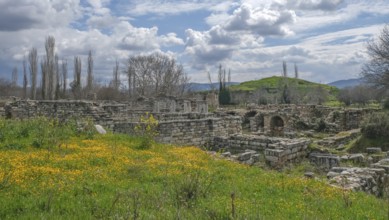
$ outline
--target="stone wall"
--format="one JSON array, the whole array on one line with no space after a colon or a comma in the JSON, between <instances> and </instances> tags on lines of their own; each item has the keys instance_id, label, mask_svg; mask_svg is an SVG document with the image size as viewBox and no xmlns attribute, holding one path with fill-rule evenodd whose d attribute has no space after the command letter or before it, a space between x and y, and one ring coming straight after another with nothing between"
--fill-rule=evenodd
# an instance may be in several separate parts
<instances>
[{"instance_id":1,"label":"stone wall","mask_svg":"<svg viewBox=\"0 0 389 220\"><path fill-rule=\"evenodd\" d=\"M345 131L340 133L336 135L331 137L325 138L316 142L317 144L322 146L336 148L342 145L344 145L355 139L359 134L360 136L360 129L353 129L355 130Z\"/></svg>"},{"instance_id":2,"label":"stone wall","mask_svg":"<svg viewBox=\"0 0 389 220\"><path fill-rule=\"evenodd\" d=\"M241 122L240 117L231 116L222 118L216 118L214 117L206 118L205 115L200 115L198 119L182 119L167 121L160 121L158 127L158 137L156 139L164 143L172 143L180 145L187 145L202 146L212 141L214 136L220 136L241 133ZM117 133L133 134L133 128L139 123L135 122L128 122L122 123L116 122L113 129Z\"/></svg>"},{"instance_id":3,"label":"stone wall","mask_svg":"<svg viewBox=\"0 0 389 220\"><path fill-rule=\"evenodd\" d=\"M340 157L336 155L323 153L311 153L309 156L310 162L314 164L318 167L324 170L328 170L327 171L333 167L336 167L340 165Z\"/></svg>"},{"instance_id":4,"label":"stone wall","mask_svg":"<svg viewBox=\"0 0 389 220\"><path fill-rule=\"evenodd\" d=\"M84 118L89 117L96 120L103 120L110 117L110 114L104 111L104 109L100 108L98 104L88 101L69 101L66 100L62 101L19 101L8 103L5 107L6 116L10 118L29 118L41 116L53 118L66 119L73 117L78 118Z\"/></svg>"},{"instance_id":5,"label":"stone wall","mask_svg":"<svg viewBox=\"0 0 389 220\"><path fill-rule=\"evenodd\" d=\"M240 117L230 117L216 118L214 114L207 113L207 107L204 101L176 100L166 98L155 102L148 99L142 99L138 101L119 103L106 101L100 102L69 100L45 101L36 101L22 100L11 102L5 105L4 113L0 112L8 118L31 118L41 116L66 120L73 118L79 119L84 118L90 118L96 123L101 125L116 132L131 133L134 126L146 112L150 112L160 123L160 135L165 143L175 143L180 144L187 143L191 145L196 144L203 144L209 141L211 135L215 134L220 135L226 135L241 132ZM152 112L156 107L159 112ZM183 113L179 111L186 111L189 113ZM182 107L176 107L181 103Z\"/></svg>"},{"instance_id":6,"label":"stone wall","mask_svg":"<svg viewBox=\"0 0 389 220\"><path fill-rule=\"evenodd\" d=\"M296 162L301 160L307 156L308 152L308 145L312 142L308 139L301 138L299 139L285 139L277 144L271 145L265 149L265 156L267 163L273 167L281 167L288 163L292 162Z\"/></svg>"},{"instance_id":7,"label":"stone wall","mask_svg":"<svg viewBox=\"0 0 389 220\"><path fill-rule=\"evenodd\" d=\"M354 191L363 191L374 195L380 197L384 196L388 192L385 192L385 188L387 188L387 184L386 182L388 177L384 169L375 168L341 167L333 167L327 175L328 179L329 179L331 184L335 186Z\"/></svg>"},{"instance_id":8,"label":"stone wall","mask_svg":"<svg viewBox=\"0 0 389 220\"><path fill-rule=\"evenodd\" d=\"M283 139L281 138L262 136L251 135L239 134L234 134L230 136L215 136L213 140L212 146L214 150L219 151L226 151L230 152L234 154L241 153L248 149L256 151L264 152L265 149L269 147L269 145L276 144L280 143Z\"/></svg>"},{"instance_id":9,"label":"stone wall","mask_svg":"<svg viewBox=\"0 0 389 220\"><path fill-rule=\"evenodd\" d=\"M283 125L280 131L281 137L284 132L292 132L295 130L313 130L324 131L334 133L347 130L358 129L365 115L366 115L377 110L374 109L349 109L335 108L317 105L295 105L251 105L244 111L241 110L229 111L233 114L239 115L243 118L244 128L245 130L253 132L260 132L271 133L277 131L272 124L273 119L281 121Z\"/></svg>"},{"instance_id":10,"label":"stone wall","mask_svg":"<svg viewBox=\"0 0 389 220\"><path fill-rule=\"evenodd\" d=\"M247 150L252 150L258 152L262 152L265 156L266 162L270 165L274 167L281 167L290 162L300 160L307 156L307 150L310 140L301 138L302 139L291 139L272 137L262 136L248 135L236 134L236 135L216 137L214 138L212 146L214 150L231 152L235 154L238 153L243 153Z\"/></svg>"}]
</instances>

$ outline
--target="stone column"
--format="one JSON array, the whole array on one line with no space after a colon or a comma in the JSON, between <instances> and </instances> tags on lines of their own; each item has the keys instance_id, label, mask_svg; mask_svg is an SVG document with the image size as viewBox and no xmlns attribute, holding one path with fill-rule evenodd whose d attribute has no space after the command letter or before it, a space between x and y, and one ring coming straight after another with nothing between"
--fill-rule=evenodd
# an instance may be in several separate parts
<instances>
[{"instance_id":1,"label":"stone column","mask_svg":"<svg viewBox=\"0 0 389 220\"><path fill-rule=\"evenodd\" d=\"M191 111L191 102L189 101L184 101L184 113L190 113Z\"/></svg>"}]
</instances>

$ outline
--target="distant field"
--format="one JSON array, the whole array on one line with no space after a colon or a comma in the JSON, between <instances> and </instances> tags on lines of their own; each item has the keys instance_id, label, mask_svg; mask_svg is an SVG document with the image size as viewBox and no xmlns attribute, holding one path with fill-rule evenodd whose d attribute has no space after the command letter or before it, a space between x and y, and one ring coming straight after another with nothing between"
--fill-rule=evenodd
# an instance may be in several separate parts
<instances>
[{"instance_id":1,"label":"distant field","mask_svg":"<svg viewBox=\"0 0 389 220\"><path fill-rule=\"evenodd\" d=\"M219 159L195 147L180 147L168 145L156 144L151 149L139 150L140 138L110 134L104 136L88 134L77 135L71 126L64 128L52 121L43 121L51 130L66 131L69 136L64 136L55 133L45 136L49 130L42 129L38 132L40 121L30 122L7 121L0 119L0 215L0 219L188 219L385 219L387 214L387 205L384 201L362 193L355 193L328 186L324 181L307 179L295 174L286 174L243 165ZM38 137L37 133L50 140L46 142ZM346 201L352 201L351 206L346 207Z\"/></svg>"}]
</instances>

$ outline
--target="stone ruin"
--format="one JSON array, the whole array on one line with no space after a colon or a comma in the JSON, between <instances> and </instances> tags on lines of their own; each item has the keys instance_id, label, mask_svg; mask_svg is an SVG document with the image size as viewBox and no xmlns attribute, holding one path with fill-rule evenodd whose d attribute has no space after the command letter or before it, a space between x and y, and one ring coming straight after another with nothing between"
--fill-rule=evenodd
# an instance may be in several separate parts
<instances>
[{"instance_id":1,"label":"stone ruin","mask_svg":"<svg viewBox=\"0 0 389 220\"><path fill-rule=\"evenodd\" d=\"M153 99L143 98L121 103L106 101L97 102L93 101L62 100L56 101L44 101L22 100L7 102L0 112L5 118L29 118L39 116L53 117L62 120L66 120L70 118L90 118L97 124L118 133L133 134L134 127L138 124L141 116L147 112L151 113L159 121L158 130L159 134L156 139L161 142L182 145L207 146L212 150L238 154L243 153L247 150L251 150L261 154L269 165L279 167L291 162L298 161L308 156L307 148L311 142L309 138L298 137L295 131L303 129L308 131L324 124L323 129L331 132L357 128L366 110L351 110L337 109L320 106L308 105L280 105L252 106L248 109L223 111L219 110L213 113L208 112L207 100L201 99L179 99L172 97L161 96Z\"/></svg>"},{"instance_id":2,"label":"stone ruin","mask_svg":"<svg viewBox=\"0 0 389 220\"><path fill-rule=\"evenodd\" d=\"M206 146L210 150L221 153L222 157L250 165L265 163L272 167L281 168L290 163L298 162L306 158L317 167L330 171L328 176L333 185L344 186L340 180L349 179L350 189L366 191L375 195L381 195L383 183L381 179L389 172L389 165L376 163L382 158L369 159L376 164L369 168L353 169L340 168L341 162L348 161L363 163L367 163L368 159L377 156L366 157L360 154L339 156L321 152L312 152L307 148L312 142L309 137L316 131L323 131L335 134L344 131L345 135L337 135L314 142L315 145L337 149L359 135L359 126L364 116L374 110L333 108L311 105L280 105L250 106L246 109L225 110L219 109L211 114L208 110L207 100L201 99L179 99L172 97L159 97L152 99L144 98L120 103L109 101L86 101L68 100L48 101L26 100L14 100L0 105L0 117L21 119L42 116L66 120L73 118L89 118L106 129L119 133L132 134L141 117L147 112L152 113L159 123L157 140L161 142L179 145Z\"/></svg>"}]
</instances>

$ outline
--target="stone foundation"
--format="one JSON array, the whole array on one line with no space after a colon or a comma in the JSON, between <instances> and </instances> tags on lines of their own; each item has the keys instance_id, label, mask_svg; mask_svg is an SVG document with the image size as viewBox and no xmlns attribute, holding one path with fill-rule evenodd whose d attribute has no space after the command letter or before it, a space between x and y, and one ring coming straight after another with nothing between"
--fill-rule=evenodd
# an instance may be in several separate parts
<instances>
[{"instance_id":1,"label":"stone foundation","mask_svg":"<svg viewBox=\"0 0 389 220\"><path fill-rule=\"evenodd\" d=\"M353 129L355 130L346 131L342 132L339 134L338 135L322 139L316 143L322 146L335 148L341 146L339 145L344 145L348 143L359 135L360 135L360 129Z\"/></svg>"},{"instance_id":2,"label":"stone foundation","mask_svg":"<svg viewBox=\"0 0 389 220\"><path fill-rule=\"evenodd\" d=\"M330 154L316 153L311 153L309 156L309 158L310 162L314 164L318 167L327 171L333 167L335 167L339 166L340 162L340 157L335 155Z\"/></svg>"},{"instance_id":3,"label":"stone foundation","mask_svg":"<svg viewBox=\"0 0 389 220\"><path fill-rule=\"evenodd\" d=\"M246 135L238 134L240 135L233 135L226 137L225 136L219 137L215 137L213 141L213 150L233 152L234 154L239 153L243 153L247 150L252 150L258 152L262 152L265 156L266 162L270 165L274 167L281 167L285 165L290 162L294 162L302 159L307 156L307 150L310 140L306 139L291 139L271 137L264 136Z\"/></svg>"},{"instance_id":4,"label":"stone foundation","mask_svg":"<svg viewBox=\"0 0 389 220\"><path fill-rule=\"evenodd\" d=\"M230 116L231 117L217 118L212 117L210 118L202 118L201 115L199 119L183 120L160 121L158 126L158 130L159 134L157 140L163 143L172 143L180 145L186 145L203 146L213 141L214 136L225 135L229 135L239 133L241 133L241 128L240 117ZM124 123L116 122L113 127L114 132L129 134L133 134L133 128L139 123L135 122Z\"/></svg>"},{"instance_id":5,"label":"stone foundation","mask_svg":"<svg viewBox=\"0 0 389 220\"><path fill-rule=\"evenodd\" d=\"M359 191L363 191L372 194L376 196L381 197L385 194L385 188L387 188L387 184L385 184L388 178L386 174L384 169L370 168L359 168L353 167L355 168L341 167L333 167L327 175L331 185L343 188L347 190Z\"/></svg>"}]
</instances>

